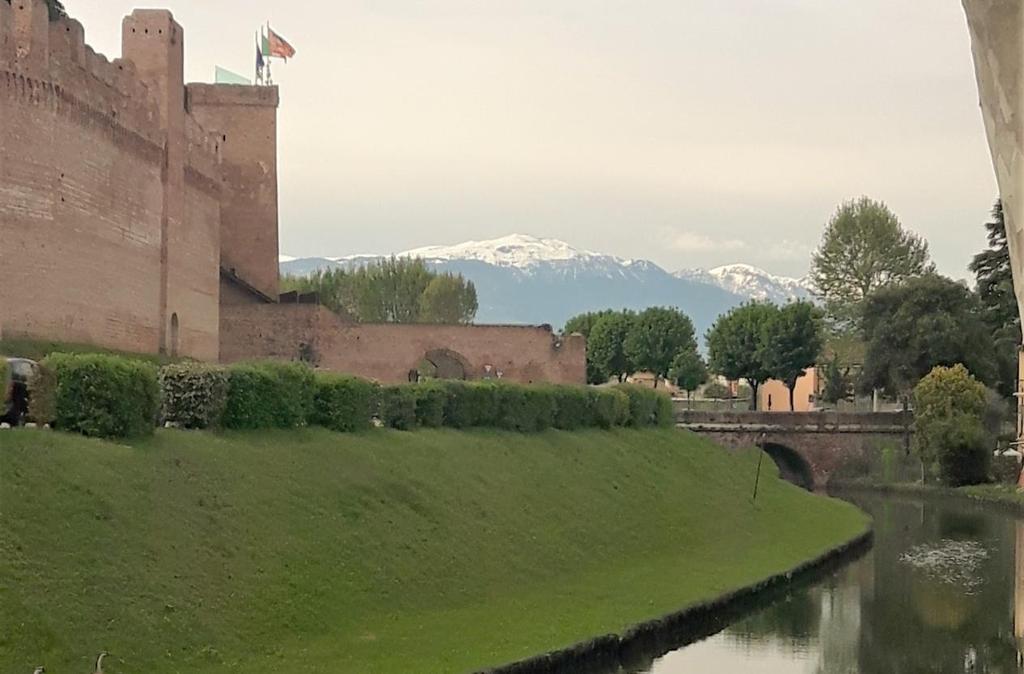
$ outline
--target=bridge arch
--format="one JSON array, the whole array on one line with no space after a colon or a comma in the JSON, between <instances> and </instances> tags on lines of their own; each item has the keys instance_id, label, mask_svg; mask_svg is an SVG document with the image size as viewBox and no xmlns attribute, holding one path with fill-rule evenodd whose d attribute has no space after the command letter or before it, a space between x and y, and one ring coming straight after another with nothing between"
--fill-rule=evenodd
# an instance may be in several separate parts
<instances>
[{"instance_id":1,"label":"bridge arch","mask_svg":"<svg viewBox=\"0 0 1024 674\"><path fill-rule=\"evenodd\" d=\"M808 461L797 451L783 444L768 441L764 443L763 450L778 466L781 478L806 490L813 491L816 485L814 470Z\"/></svg>"}]
</instances>

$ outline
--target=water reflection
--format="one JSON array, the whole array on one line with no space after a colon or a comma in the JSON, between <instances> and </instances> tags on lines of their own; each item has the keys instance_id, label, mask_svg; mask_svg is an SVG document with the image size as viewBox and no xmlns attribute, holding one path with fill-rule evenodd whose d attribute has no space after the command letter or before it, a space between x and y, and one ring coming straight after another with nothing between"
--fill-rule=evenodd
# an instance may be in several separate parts
<instances>
[{"instance_id":1,"label":"water reflection","mask_svg":"<svg viewBox=\"0 0 1024 674\"><path fill-rule=\"evenodd\" d=\"M872 553L814 587L804 589L724 630L721 634L665 656L633 673L678 674L700 672L735 672L773 674L891 674L928 672L965 674L1024 672L1024 526L1023 522L971 506L867 498L857 502L876 518L876 542Z\"/></svg>"}]
</instances>

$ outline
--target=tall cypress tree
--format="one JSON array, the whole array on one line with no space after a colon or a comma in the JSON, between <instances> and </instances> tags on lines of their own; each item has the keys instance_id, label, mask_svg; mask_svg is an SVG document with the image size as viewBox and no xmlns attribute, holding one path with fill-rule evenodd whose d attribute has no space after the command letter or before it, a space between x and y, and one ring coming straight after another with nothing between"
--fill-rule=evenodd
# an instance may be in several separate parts
<instances>
[{"instance_id":1,"label":"tall cypress tree","mask_svg":"<svg viewBox=\"0 0 1024 674\"><path fill-rule=\"evenodd\" d=\"M1017 389L1017 350L1022 340L1020 315L1014 287L1003 206L1000 199L994 204L990 222L986 223L988 248L975 256L969 267L976 277L978 296L983 309L983 318L994 339L999 377L998 389L1002 395L1011 396Z\"/></svg>"},{"instance_id":2,"label":"tall cypress tree","mask_svg":"<svg viewBox=\"0 0 1024 674\"><path fill-rule=\"evenodd\" d=\"M1010 331L1012 336L1019 342L1021 338L1020 317L1014 288L1003 207L1001 201L997 201L992 211L992 220L985 225L987 232L988 248L974 257L969 269L976 275L978 295L985 310L986 321L994 331Z\"/></svg>"}]
</instances>

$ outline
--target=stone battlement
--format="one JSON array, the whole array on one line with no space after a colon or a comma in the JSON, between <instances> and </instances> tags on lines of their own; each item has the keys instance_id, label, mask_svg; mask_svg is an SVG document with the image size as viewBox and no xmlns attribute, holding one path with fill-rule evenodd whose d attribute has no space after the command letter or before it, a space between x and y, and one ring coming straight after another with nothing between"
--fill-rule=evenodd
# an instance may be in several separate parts
<instances>
[{"instance_id":1,"label":"stone battlement","mask_svg":"<svg viewBox=\"0 0 1024 674\"><path fill-rule=\"evenodd\" d=\"M184 31L167 10L136 10L122 22L122 55L112 60L87 45L84 27L71 17L50 21L45 0L0 0L0 213L0 333L96 344L125 351L158 352L214 360L219 356L219 294L222 242L263 242L260 260L277 258L276 88L194 85L187 96L184 75ZM250 145L261 145L263 164L237 154L224 160L225 132L206 123L233 119L233 133ZM235 179L257 173L262 176L260 203ZM193 114L192 100L218 101L219 117L201 109L203 117ZM275 295L277 282L247 278ZM257 118L244 112L255 106L263 112ZM240 276L257 274L240 263ZM256 234L253 221L270 230Z\"/></svg>"}]
</instances>

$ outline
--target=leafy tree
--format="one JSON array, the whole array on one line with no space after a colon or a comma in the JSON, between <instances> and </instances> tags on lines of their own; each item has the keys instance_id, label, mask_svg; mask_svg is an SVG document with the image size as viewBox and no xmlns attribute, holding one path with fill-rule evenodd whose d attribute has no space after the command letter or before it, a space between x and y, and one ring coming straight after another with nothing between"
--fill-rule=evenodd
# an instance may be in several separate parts
<instances>
[{"instance_id":1,"label":"leafy tree","mask_svg":"<svg viewBox=\"0 0 1024 674\"><path fill-rule=\"evenodd\" d=\"M604 311L582 313L569 319L562 331L563 335L579 334L589 339L593 328L599 320L618 312L611 310L602 310Z\"/></svg>"},{"instance_id":2,"label":"leafy tree","mask_svg":"<svg viewBox=\"0 0 1024 674\"><path fill-rule=\"evenodd\" d=\"M420 298L434 277L422 260L401 259L393 257L360 268L351 274L358 316L365 322L378 323L418 323L420 310Z\"/></svg>"},{"instance_id":3,"label":"leafy tree","mask_svg":"<svg viewBox=\"0 0 1024 674\"><path fill-rule=\"evenodd\" d=\"M991 439L986 432L983 423L988 406L986 387L973 377L963 365L957 364L952 367L936 367L921 380L914 389L915 431L914 448L924 465L937 467L944 483L954 487L986 481L991 453Z\"/></svg>"},{"instance_id":4,"label":"leafy tree","mask_svg":"<svg viewBox=\"0 0 1024 674\"><path fill-rule=\"evenodd\" d=\"M597 321L592 328L588 342L588 377L592 383L606 383L610 377L617 377L620 381L637 370L625 348L625 342L633 327L636 316L631 310L622 312L609 312Z\"/></svg>"},{"instance_id":5,"label":"leafy tree","mask_svg":"<svg viewBox=\"0 0 1024 674\"><path fill-rule=\"evenodd\" d=\"M817 362L824 345L822 319L821 312L810 302L795 302L782 307L769 318L764 326L765 330L763 348L761 354L766 368L772 378L780 381L787 387L789 395L790 410L795 410L794 394L797 380L805 374L806 370Z\"/></svg>"},{"instance_id":6,"label":"leafy tree","mask_svg":"<svg viewBox=\"0 0 1024 674\"><path fill-rule=\"evenodd\" d=\"M756 409L759 385L772 377L772 372L764 360L766 328L780 310L773 304L755 302L742 305L719 318L708 332L707 339L711 369L731 380L746 379L752 389L751 409Z\"/></svg>"},{"instance_id":7,"label":"leafy tree","mask_svg":"<svg viewBox=\"0 0 1024 674\"><path fill-rule=\"evenodd\" d=\"M863 197L842 204L828 223L820 246L813 257L811 277L833 320L840 329L858 328L860 311L866 298L877 290L932 271L927 243L918 236L905 230L894 213L883 203Z\"/></svg>"},{"instance_id":8,"label":"leafy tree","mask_svg":"<svg viewBox=\"0 0 1024 674\"><path fill-rule=\"evenodd\" d=\"M851 376L849 367L843 367L840 358L836 355L827 361L823 368L823 375L824 385L820 396L822 401L834 405L843 400L847 400L853 394L853 380Z\"/></svg>"},{"instance_id":9,"label":"leafy tree","mask_svg":"<svg viewBox=\"0 0 1024 674\"><path fill-rule=\"evenodd\" d=\"M471 323L476 314L478 307L477 293L473 284L449 273L436 276L424 290L420 298L420 322L442 324L466 324Z\"/></svg>"},{"instance_id":10,"label":"leafy tree","mask_svg":"<svg viewBox=\"0 0 1024 674\"><path fill-rule=\"evenodd\" d=\"M472 283L457 275L440 275L429 270L422 260L392 258L351 270L340 268L315 272L307 277L283 277L282 290L317 293L322 304L337 312L348 315L360 322L375 323L472 323L477 307L476 290Z\"/></svg>"},{"instance_id":11,"label":"leafy tree","mask_svg":"<svg viewBox=\"0 0 1024 674\"><path fill-rule=\"evenodd\" d=\"M937 275L930 275L908 281L901 285L877 291L865 304L863 317L866 351L861 387L867 392L877 387L897 396L909 393L922 378L937 366L951 366L961 363L983 382L993 382L996 378L991 335L981 320L981 309L976 296L961 284Z\"/></svg>"},{"instance_id":12,"label":"leafy tree","mask_svg":"<svg viewBox=\"0 0 1024 674\"><path fill-rule=\"evenodd\" d=\"M667 378L674 359L681 353L697 349L693 324L690 318L677 309L671 308L652 307L638 314L634 320L623 344L624 353L637 370L648 371L655 375L655 388L659 378Z\"/></svg>"},{"instance_id":13,"label":"leafy tree","mask_svg":"<svg viewBox=\"0 0 1024 674\"><path fill-rule=\"evenodd\" d=\"M1020 314L1014 287L1002 201L997 201L992 211L992 220L984 226L987 230L988 248L974 257L969 269L976 275L978 295L983 309L983 317L993 336L1000 377L998 389L1001 394L1008 397L1015 393L1017 374L1017 350L1022 340Z\"/></svg>"},{"instance_id":14,"label":"leafy tree","mask_svg":"<svg viewBox=\"0 0 1024 674\"><path fill-rule=\"evenodd\" d=\"M680 389L686 391L688 400L692 400L692 394L708 380L709 373L702 357L694 349L681 352L673 361L669 374L669 379Z\"/></svg>"}]
</instances>

